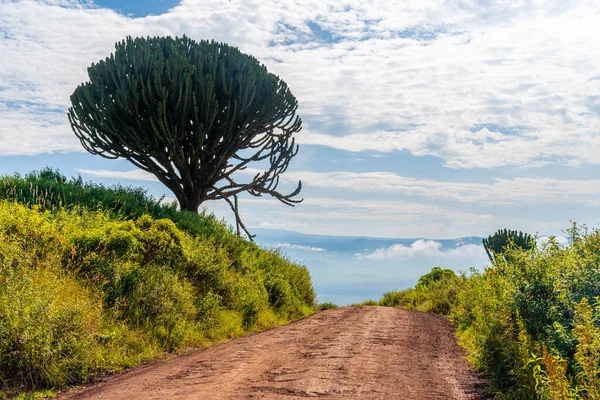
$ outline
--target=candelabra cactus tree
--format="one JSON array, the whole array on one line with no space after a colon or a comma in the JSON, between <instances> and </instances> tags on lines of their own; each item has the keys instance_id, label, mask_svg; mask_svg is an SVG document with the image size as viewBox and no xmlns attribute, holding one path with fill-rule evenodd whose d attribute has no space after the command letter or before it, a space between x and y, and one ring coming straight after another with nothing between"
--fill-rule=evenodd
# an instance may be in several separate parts
<instances>
[{"instance_id":1,"label":"candelabra cactus tree","mask_svg":"<svg viewBox=\"0 0 600 400\"><path fill-rule=\"evenodd\" d=\"M152 174L174 193L182 209L197 212L200 204L208 200L225 200L234 212L239 233L240 227L250 236L240 217L237 197L244 192L254 196L270 195L288 206L302 201L296 197L301 192L301 182L288 195L277 191L280 177L299 150L293 135L301 130L301 120L296 114L298 103L285 82L270 72L253 57L223 43L204 41L197 42L185 36L180 38L163 37L127 39L116 44L115 53L88 68L89 81L78 86L72 95L68 116L73 131L88 152L107 158L128 160L137 167ZM257 163L260 168L253 173L241 173L252 163Z\"/></svg>"},{"instance_id":2,"label":"candelabra cactus tree","mask_svg":"<svg viewBox=\"0 0 600 400\"><path fill-rule=\"evenodd\" d=\"M493 235L488 236L488 238L483 239L483 244L487 254L492 264L495 264L495 256L503 253L510 242L521 249L527 250L533 247L534 243L533 237L526 233L503 229L505 230L499 230Z\"/></svg>"}]
</instances>

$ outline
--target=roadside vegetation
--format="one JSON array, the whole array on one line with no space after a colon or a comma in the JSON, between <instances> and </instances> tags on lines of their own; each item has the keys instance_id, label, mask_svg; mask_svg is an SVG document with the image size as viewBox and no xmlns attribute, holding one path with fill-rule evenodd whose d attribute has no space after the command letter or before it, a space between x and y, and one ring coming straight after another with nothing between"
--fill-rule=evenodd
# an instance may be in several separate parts
<instances>
[{"instance_id":1,"label":"roadside vegetation","mask_svg":"<svg viewBox=\"0 0 600 400\"><path fill-rule=\"evenodd\" d=\"M569 231L570 243L563 247L553 238L533 246L517 246L510 240L500 253L492 252L494 262L482 271L471 270L468 274L459 274L437 267L421 278L415 288L386 293L378 303L383 306L401 307L446 315L457 324L460 342L466 348L470 362L489 378L491 392L501 399L600 399L600 231L574 225Z\"/></svg>"},{"instance_id":2,"label":"roadside vegetation","mask_svg":"<svg viewBox=\"0 0 600 400\"><path fill-rule=\"evenodd\" d=\"M318 306L319 311L324 311L330 309L335 309L339 307L335 304L330 302L326 302L324 303L319 303Z\"/></svg>"},{"instance_id":3,"label":"roadside vegetation","mask_svg":"<svg viewBox=\"0 0 600 400\"><path fill-rule=\"evenodd\" d=\"M282 324L315 311L315 295L307 269L292 262L277 251L266 250L240 236L240 231L252 238L239 216L238 197L245 192L254 197L269 196L289 206L300 202L301 183L287 195L278 190L279 179L299 150L294 137L303 124L296 112L299 104L285 83L254 58L224 43L194 40L184 37L127 38L115 44L115 52L88 67L89 80L81 83L72 94L68 117L72 130L87 152L110 159L120 158L153 175L174 194L180 207L149 197L143 189L118 186L110 187L68 178L49 168L33 174L0 177L0 397L9 392L58 388L88 381L94 377L192 346L203 345ZM236 232L212 216L197 212L200 205L209 200L225 200L235 216ZM238 172L258 162L265 170L250 180L238 180Z\"/></svg>"},{"instance_id":4,"label":"roadside vegetation","mask_svg":"<svg viewBox=\"0 0 600 400\"><path fill-rule=\"evenodd\" d=\"M247 333L273 327L310 314L315 309L315 296L307 268L291 261L277 251L267 250L234 234L231 228L209 215L178 211L174 205L165 205L136 188L106 187L76 179L67 179L56 171L48 169L21 177L17 175L0 178L0 398L22 392L40 391L84 383L98 376L191 347L203 346Z\"/></svg>"}]
</instances>

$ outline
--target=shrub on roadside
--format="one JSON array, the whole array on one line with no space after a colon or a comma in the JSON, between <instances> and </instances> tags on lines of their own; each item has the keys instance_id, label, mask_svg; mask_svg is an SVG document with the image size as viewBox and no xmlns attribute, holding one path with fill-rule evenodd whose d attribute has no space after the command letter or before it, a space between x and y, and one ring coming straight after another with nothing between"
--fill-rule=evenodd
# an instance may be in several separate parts
<instances>
[{"instance_id":1,"label":"shrub on roadside","mask_svg":"<svg viewBox=\"0 0 600 400\"><path fill-rule=\"evenodd\" d=\"M394 291L386 293L379 302L380 306L399 307L426 312L430 312L448 315L450 311L456 302L457 295L466 281L466 275L457 275L451 270L434 267L431 272L421 277L418 282L415 288L411 288L401 291Z\"/></svg>"},{"instance_id":2,"label":"shrub on roadside","mask_svg":"<svg viewBox=\"0 0 600 400\"><path fill-rule=\"evenodd\" d=\"M359 303L353 304L353 306L377 306L379 305L379 301L370 299Z\"/></svg>"},{"instance_id":3,"label":"shrub on roadside","mask_svg":"<svg viewBox=\"0 0 600 400\"><path fill-rule=\"evenodd\" d=\"M589 231L575 225L569 230L570 244L562 247L552 238L545 244L527 249L509 246L495 264L486 268L483 272L471 271L469 277L461 275L444 279L401 292L391 292L382 297L381 304L419 309L448 315L458 326L458 334L461 344L467 349L469 360L490 379L490 390L503 399L600 399L600 308L598 301L600 292L600 230Z\"/></svg>"},{"instance_id":4,"label":"shrub on roadside","mask_svg":"<svg viewBox=\"0 0 600 400\"><path fill-rule=\"evenodd\" d=\"M192 235L180 230L171 220L155 220L146 214L134 219L122 220L107 212L80 209L43 211L0 199L0 393L32 389L55 388L84 382L99 374L131 366L168 352L218 341L278 325L308 314L314 310L314 294L307 269L252 243L224 235L219 240Z\"/></svg>"},{"instance_id":5,"label":"shrub on roadside","mask_svg":"<svg viewBox=\"0 0 600 400\"><path fill-rule=\"evenodd\" d=\"M131 186L114 185L109 187L97 183L83 181L82 177L68 178L55 169L47 167L39 171L34 171L23 176L18 174L0 177L0 198L29 206L37 206L40 210L58 211L63 209L93 211L103 210L120 219L136 219L144 215L148 215L155 219L170 219L183 231L205 239L210 239L223 244L227 244L231 247L245 247L248 242L234 235L231 227L218 220L213 216L203 212L199 214L187 211L178 211L176 202L165 203L162 198L156 199L149 195L143 188Z\"/></svg>"},{"instance_id":6,"label":"shrub on roadside","mask_svg":"<svg viewBox=\"0 0 600 400\"><path fill-rule=\"evenodd\" d=\"M20 265L15 267L2 265L0 291L0 381L3 386L34 386L47 387L67 385L84 380L90 375L96 372L101 363L101 352L93 337L101 331L102 323L102 308L93 293L75 280L43 265Z\"/></svg>"},{"instance_id":7,"label":"shrub on roadside","mask_svg":"<svg viewBox=\"0 0 600 400\"><path fill-rule=\"evenodd\" d=\"M317 306L320 311L324 311L330 309L335 309L339 307L335 304L330 302L324 302L326 303L321 303Z\"/></svg>"}]
</instances>

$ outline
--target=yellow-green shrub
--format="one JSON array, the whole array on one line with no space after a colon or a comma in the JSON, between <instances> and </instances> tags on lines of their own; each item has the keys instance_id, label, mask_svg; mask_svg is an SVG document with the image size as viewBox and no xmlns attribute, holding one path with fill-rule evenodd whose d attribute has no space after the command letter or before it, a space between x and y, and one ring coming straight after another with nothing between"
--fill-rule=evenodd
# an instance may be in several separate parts
<instances>
[{"instance_id":1,"label":"yellow-green shrub","mask_svg":"<svg viewBox=\"0 0 600 400\"><path fill-rule=\"evenodd\" d=\"M127 297L124 311L131 322L136 326L146 328L159 343L160 347L169 350L174 350L188 344L198 344L201 337L200 328L196 323L198 311L194 303L194 291L192 285L185 280L179 278L172 272L162 266L152 265L142 270L140 279L132 293Z\"/></svg>"},{"instance_id":2,"label":"yellow-green shrub","mask_svg":"<svg viewBox=\"0 0 600 400\"><path fill-rule=\"evenodd\" d=\"M595 299L600 296L600 230L588 231L575 225L569 230L570 244L562 247L553 239L542 245L525 250L510 245L503 257L482 272L472 271L469 277L459 276L401 292L392 292L385 295L380 303L384 305L407 307L446 314L457 323L460 342L468 351L469 360L490 379L490 390L504 399L600 399L600 307L591 307L586 299Z\"/></svg>"},{"instance_id":3,"label":"yellow-green shrub","mask_svg":"<svg viewBox=\"0 0 600 400\"><path fill-rule=\"evenodd\" d=\"M195 237L182 231L170 220L155 220L146 215L130 220L119 220L109 213L80 209L43 211L0 200L0 391L54 387L83 382L95 375L133 365L167 351L173 351L190 346L198 346L281 324L312 312L314 308L314 293L307 270L274 252L262 249L254 244L224 234L216 238Z\"/></svg>"},{"instance_id":4,"label":"yellow-green shrub","mask_svg":"<svg viewBox=\"0 0 600 400\"><path fill-rule=\"evenodd\" d=\"M330 302L326 302L324 303L319 303L318 307L320 311L325 311L331 309L335 309L339 307L335 304Z\"/></svg>"},{"instance_id":5,"label":"yellow-green shrub","mask_svg":"<svg viewBox=\"0 0 600 400\"><path fill-rule=\"evenodd\" d=\"M23 265L15 267L3 265L1 270L2 278L0 288L0 382L7 386L58 386L82 381L102 367L101 356L95 341L95 336L100 330L102 323L102 312L101 303L97 301L95 294L73 279L41 264L35 267Z\"/></svg>"},{"instance_id":6,"label":"yellow-green shrub","mask_svg":"<svg viewBox=\"0 0 600 400\"><path fill-rule=\"evenodd\" d=\"M456 304L458 294L466 283L466 276L463 274L458 276L451 270L445 270L438 267L434 267L431 272L421 277L418 282L415 288L411 288L401 291L394 291L386 293L378 303L383 306L398 307L426 312L430 312L448 315L452 309Z\"/></svg>"}]
</instances>

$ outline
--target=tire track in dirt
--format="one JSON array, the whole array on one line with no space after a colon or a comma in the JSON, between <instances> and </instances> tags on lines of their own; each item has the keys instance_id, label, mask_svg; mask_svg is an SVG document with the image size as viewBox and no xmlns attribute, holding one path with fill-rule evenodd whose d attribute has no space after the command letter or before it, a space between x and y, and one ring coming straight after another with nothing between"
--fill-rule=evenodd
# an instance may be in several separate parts
<instances>
[{"instance_id":1,"label":"tire track in dirt","mask_svg":"<svg viewBox=\"0 0 600 400\"><path fill-rule=\"evenodd\" d=\"M483 382L468 366L454 336L454 326L442 316L398 309L379 307L345 307L319 313L302 320L264 332L247 336L166 361L135 368L78 391L65 393L58 398L65 400L86 399L102 400L167 399L197 400L262 399L301 399L311 397L330 399L439 399L476 400L486 398L482 394Z\"/></svg>"}]
</instances>

